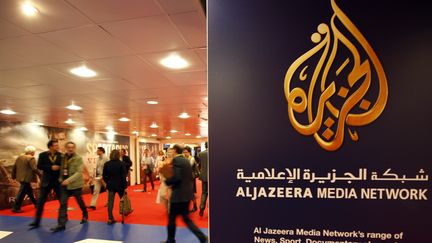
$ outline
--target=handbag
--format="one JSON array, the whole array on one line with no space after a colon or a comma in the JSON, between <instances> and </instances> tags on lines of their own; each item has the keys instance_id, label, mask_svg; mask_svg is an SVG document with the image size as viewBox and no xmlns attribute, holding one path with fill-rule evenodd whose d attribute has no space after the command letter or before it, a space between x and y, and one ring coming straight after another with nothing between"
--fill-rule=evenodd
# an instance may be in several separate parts
<instances>
[{"instance_id":1,"label":"handbag","mask_svg":"<svg viewBox=\"0 0 432 243\"><path fill-rule=\"evenodd\" d=\"M173 167L171 163L164 163L160 169L159 168L159 173L163 175L167 179L172 177L174 173L173 171Z\"/></svg>"},{"instance_id":2,"label":"handbag","mask_svg":"<svg viewBox=\"0 0 432 243\"><path fill-rule=\"evenodd\" d=\"M131 206L131 202L128 196L126 191L125 191L123 196L120 201L120 209L119 213L123 215L129 215L133 210Z\"/></svg>"},{"instance_id":3,"label":"handbag","mask_svg":"<svg viewBox=\"0 0 432 243\"><path fill-rule=\"evenodd\" d=\"M148 168L144 169L144 174L147 175L151 174L152 170L151 169L147 167Z\"/></svg>"}]
</instances>

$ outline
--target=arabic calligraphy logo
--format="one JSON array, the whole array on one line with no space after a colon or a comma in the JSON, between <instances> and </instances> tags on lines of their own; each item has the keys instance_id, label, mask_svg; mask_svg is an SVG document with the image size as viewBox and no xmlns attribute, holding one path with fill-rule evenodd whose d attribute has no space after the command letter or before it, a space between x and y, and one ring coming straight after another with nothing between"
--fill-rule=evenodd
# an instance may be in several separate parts
<instances>
[{"instance_id":1,"label":"arabic calligraphy logo","mask_svg":"<svg viewBox=\"0 0 432 243\"><path fill-rule=\"evenodd\" d=\"M288 105L288 113L289 119L296 131L305 136L313 135L318 144L327 151L334 151L340 148L343 143L346 131L353 141L358 141L359 137L354 127L364 126L373 122L379 117L386 105L388 93L387 80L382 66L375 52L368 42L358 29L336 4L335 0L331 0L331 6L334 12L330 22L330 28L325 22L318 25L317 32L312 34L311 41L317 45L298 58L289 68L285 77L284 89Z\"/></svg>"}]
</instances>

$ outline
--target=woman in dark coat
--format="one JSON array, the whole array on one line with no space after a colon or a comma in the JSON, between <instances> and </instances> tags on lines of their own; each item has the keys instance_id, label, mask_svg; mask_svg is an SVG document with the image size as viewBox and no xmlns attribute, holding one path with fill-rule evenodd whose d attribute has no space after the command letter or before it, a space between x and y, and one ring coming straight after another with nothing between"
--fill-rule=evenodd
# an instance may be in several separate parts
<instances>
[{"instance_id":1,"label":"woman in dark coat","mask_svg":"<svg viewBox=\"0 0 432 243\"><path fill-rule=\"evenodd\" d=\"M123 196L127 187L127 183L126 178L127 174L125 165L120 159L120 152L117 150L113 150L110 154L110 161L106 162L103 169L103 179L107 185L108 195L108 220L107 224L111 225L115 223L112 211L113 210L115 195L117 193L121 199Z\"/></svg>"}]
</instances>

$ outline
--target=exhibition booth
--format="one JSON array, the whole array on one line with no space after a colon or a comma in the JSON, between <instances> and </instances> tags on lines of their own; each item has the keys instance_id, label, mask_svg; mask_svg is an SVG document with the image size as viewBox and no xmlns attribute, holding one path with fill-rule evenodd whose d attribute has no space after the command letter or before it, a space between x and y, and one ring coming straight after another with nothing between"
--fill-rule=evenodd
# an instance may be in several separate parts
<instances>
[{"instance_id":1,"label":"exhibition booth","mask_svg":"<svg viewBox=\"0 0 432 243\"><path fill-rule=\"evenodd\" d=\"M97 156L96 151L98 147L103 147L108 156L112 150L125 149L133 162L132 170L129 180L131 185L142 184L142 176L140 166L140 162L144 154L144 150L148 148L150 156L155 159L161 149L165 152L172 144L177 143L194 148L200 148L206 139L195 139L159 140L152 138L144 138L137 136L127 136L105 132L84 131L78 128L74 129L49 127L32 124L9 123L3 122L0 125L0 156L0 174L1 172L0 183L0 209L11 208L14 202L19 189L19 183L11 178L12 168L17 157L23 154L23 149L27 146L34 146L36 149L35 157L37 158L39 153L47 150L46 143L51 139L55 139L59 141L61 151L64 151L64 144L69 141L73 141L77 146L77 153L82 156L86 167L91 175L95 174ZM38 183L33 183L34 194L38 193ZM89 193L89 185L86 185L85 192ZM28 197L24 204L30 203Z\"/></svg>"}]
</instances>

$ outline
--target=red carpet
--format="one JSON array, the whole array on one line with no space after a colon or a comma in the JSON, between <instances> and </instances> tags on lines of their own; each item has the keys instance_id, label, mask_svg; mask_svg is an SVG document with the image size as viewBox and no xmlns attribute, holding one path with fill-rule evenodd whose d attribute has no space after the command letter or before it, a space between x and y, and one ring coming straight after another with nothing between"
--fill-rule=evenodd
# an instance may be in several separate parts
<instances>
[{"instance_id":1,"label":"red carpet","mask_svg":"<svg viewBox=\"0 0 432 243\"><path fill-rule=\"evenodd\" d=\"M141 190L144 185L137 185L128 188L128 194L131 200L132 207L134 210L132 214L126 216L125 223L130 224L140 224L164 226L167 222L167 214L165 208L162 204L156 204L156 198L159 182L155 182L155 190L147 193L134 191L135 190ZM100 195L96 206L96 210L89 210L89 220L105 222L107 221L107 208L103 206L107 203L107 193L105 192ZM46 203L43 215L44 218L57 218L58 214L59 202L55 200ZM28 205L23 207L22 206L23 213L16 214L11 212L10 209L0 211L0 215L11 216L16 216L33 217L35 213L34 205ZM80 220L82 214L74 198L70 198L69 201L68 207L74 209L68 212L68 218L74 220ZM201 228L208 228L208 214L207 207L203 218L199 217L198 212L191 213L191 219ZM121 217L119 213L119 199L116 194L115 204L113 212L117 221L121 221ZM83 196L86 205L90 205L91 197L90 193ZM197 186L198 192L201 192L201 183L197 179ZM178 220L178 226L184 226L184 224L179 217ZM198 205L201 194L198 193L196 193ZM147 189L151 188L150 184L148 184Z\"/></svg>"}]
</instances>

